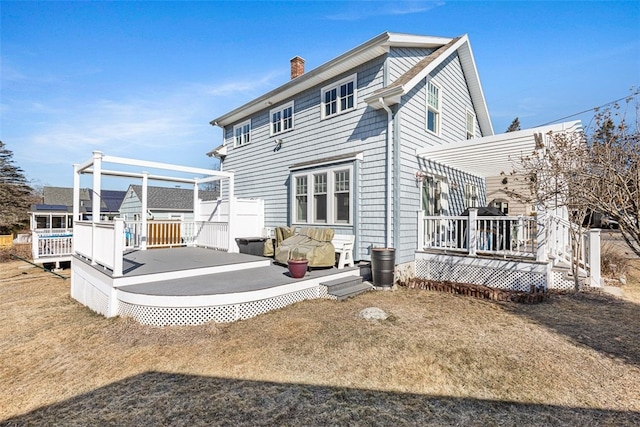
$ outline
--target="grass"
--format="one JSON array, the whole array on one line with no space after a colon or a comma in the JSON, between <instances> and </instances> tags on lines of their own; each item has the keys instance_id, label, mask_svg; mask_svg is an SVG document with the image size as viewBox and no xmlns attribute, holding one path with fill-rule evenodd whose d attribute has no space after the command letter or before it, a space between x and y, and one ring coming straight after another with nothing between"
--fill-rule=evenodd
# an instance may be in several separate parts
<instances>
[{"instance_id":1,"label":"grass","mask_svg":"<svg viewBox=\"0 0 640 427\"><path fill-rule=\"evenodd\" d=\"M434 292L404 289L393 292L371 292L344 302L324 300L307 301L245 321L229 324L162 328L148 327L124 318L105 319L69 298L69 282L19 262L0 263L0 425L507 425L640 425L640 298L640 260L631 264L626 291L633 301L621 300L595 291L553 296L548 302L532 305L493 302ZM361 309L376 305L392 316L385 321L368 321L357 317Z\"/></svg>"}]
</instances>

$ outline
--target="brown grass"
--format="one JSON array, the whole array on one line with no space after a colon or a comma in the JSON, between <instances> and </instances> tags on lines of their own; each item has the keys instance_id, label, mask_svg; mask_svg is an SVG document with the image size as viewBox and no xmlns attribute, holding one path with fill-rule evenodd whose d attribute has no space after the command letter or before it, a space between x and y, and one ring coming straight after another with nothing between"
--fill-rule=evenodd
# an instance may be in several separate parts
<instances>
[{"instance_id":1,"label":"brown grass","mask_svg":"<svg viewBox=\"0 0 640 427\"><path fill-rule=\"evenodd\" d=\"M640 317L637 304L595 292L551 296L549 301L534 305L493 302L429 291L402 289L392 292L372 292L344 302L324 300L307 301L245 321L232 324L166 328L145 327L125 318L107 319L93 313L69 298L69 282L19 262L0 264L0 425L505 425L637 425L640 421ZM392 315L387 321L368 321L358 317L359 310L375 305ZM640 289L638 275L625 288Z\"/></svg>"}]
</instances>

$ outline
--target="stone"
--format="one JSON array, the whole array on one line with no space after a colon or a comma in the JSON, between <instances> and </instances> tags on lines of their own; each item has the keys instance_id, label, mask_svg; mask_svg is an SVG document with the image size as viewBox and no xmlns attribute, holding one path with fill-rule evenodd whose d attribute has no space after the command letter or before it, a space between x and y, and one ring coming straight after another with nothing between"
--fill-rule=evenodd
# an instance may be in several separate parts
<instances>
[{"instance_id":1,"label":"stone","mask_svg":"<svg viewBox=\"0 0 640 427\"><path fill-rule=\"evenodd\" d=\"M359 316L365 319L370 320L385 320L390 316L386 312L376 307L370 307L364 309L360 311Z\"/></svg>"}]
</instances>

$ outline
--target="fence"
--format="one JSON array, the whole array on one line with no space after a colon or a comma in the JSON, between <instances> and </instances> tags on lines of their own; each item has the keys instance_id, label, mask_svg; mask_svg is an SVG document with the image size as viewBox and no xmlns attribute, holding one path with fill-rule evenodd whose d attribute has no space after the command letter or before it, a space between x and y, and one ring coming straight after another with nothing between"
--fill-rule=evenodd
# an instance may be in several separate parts
<instances>
[{"instance_id":1,"label":"fence","mask_svg":"<svg viewBox=\"0 0 640 427\"><path fill-rule=\"evenodd\" d=\"M0 247L12 246L13 242L13 235L9 234L11 235L0 235Z\"/></svg>"},{"instance_id":2,"label":"fence","mask_svg":"<svg viewBox=\"0 0 640 427\"><path fill-rule=\"evenodd\" d=\"M51 233L47 233L33 232L31 241L32 249L32 256L35 261L46 261L46 258L53 258L68 257L70 258L73 253L73 236L71 232Z\"/></svg>"}]
</instances>

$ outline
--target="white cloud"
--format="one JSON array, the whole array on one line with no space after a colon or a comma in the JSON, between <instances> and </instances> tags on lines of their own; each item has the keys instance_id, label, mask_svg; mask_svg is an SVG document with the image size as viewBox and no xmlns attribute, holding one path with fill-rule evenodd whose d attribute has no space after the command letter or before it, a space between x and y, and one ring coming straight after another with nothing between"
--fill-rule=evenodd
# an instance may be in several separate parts
<instances>
[{"instance_id":1,"label":"white cloud","mask_svg":"<svg viewBox=\"0 0 640 427\"><path fill-rule=\"evenodd\" d=\"M363 3L357 1L346 4L346 9L326 17L331 20L356 21L365 19L374 16L392 16L422 13L445 4L443 1L374 1L366 2L366 7L363 7Z\"/></svg>"}]
</instances>

